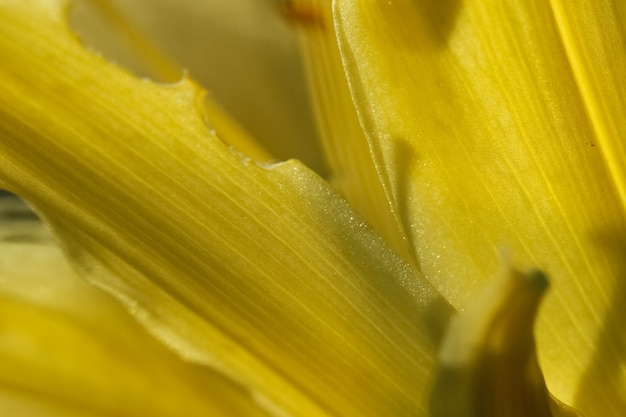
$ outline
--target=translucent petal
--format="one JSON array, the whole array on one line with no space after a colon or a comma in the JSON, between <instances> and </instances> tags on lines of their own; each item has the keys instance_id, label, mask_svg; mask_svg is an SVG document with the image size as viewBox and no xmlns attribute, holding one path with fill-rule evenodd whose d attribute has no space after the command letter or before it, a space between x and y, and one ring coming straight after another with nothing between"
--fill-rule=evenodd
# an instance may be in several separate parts
<instances>
[{"instance_id":1,"label":"translucent petal","mask_svg":"<svg viewBox=\"0 0 626 417\"><path fill-rule=\"evenodd\" d=\"M136 74L144 75L162 82L178 82L189 71L173 60L154 43L163 37L162 30L158 31L159 36L154 41L135 26L128 15L145 16L146 9L153 13L161 9L159 1L128 2L121 4L108 0L83 0L76 3L72 9L73 22L82 40L106 55L107 59L124 65ZM211 120L209 128L214 130L222 137L228 137L235 148L258 161L269 162L276 159L238 123L227 114L214 96L205 96L204 103L207 116L206 121ZM193 49L199 47L198 43L181 32L180 26L173 34L168 33L167 39L183 37L186 44L191 44ZM154 26L161 27L154 19L149 19L147 31L152 34L155 30ZM179 3L184 13L192 4ZM157 17L163 19L171 18L171 14L164 17L157 13ZM206 7L216 7L212 2L206 2ZM230 98L238 95L230 91ZM208 50L204 55L211 55ZM195 68L194 73L200 71Z\"/></svg>"},{"instance_id":2,"label":"translucent petal","mask_svg":"<svg viewBox=\"0 0 626 417\"><path fill-rule=\"evenodd\" d=\"M211 100L223 108L260 142L271 154L280 159L298 158L324 176L327 169L320 149L298 54L295 32L282 17L278 3L273 0L243 0L227 2L219 0L77 0L73 6L72 25L87 44L102 52L106 58L132 69L138 74L163 81L174 81L180 72L175 67L180 66L209 91Z\"/></svg>"},{"instance_id":3,"label":"translucent petal","mask_svg":"<svg viewBox=\"0 0 626 417\"><path fill-rule=\"evenodd\" d=\"M626 156L626 142L624 138L624 122L626 114L626 82L623 75L626 70L626 56L624 52L626 12L626 3L617 1L582 2L568 3L558 0L551 3L561 38L582 98L586 108L594 135L621 200L622 207L626 207L626 169L624 163ZM626 408L625 388L626 380L626 360L623 353L626 347L622 317L624 313L623 269L620 283L613 296L611 313L605 316L602 330L594 360L588 371L588 375L579 389L580 393L578 401L582 409L594 409L598 399L604 396L616 399L612 409L619 414ZM613 255L618 258L624 257L622 229L618 231L619 242L611 241L615 248ZM601 383L608 380L614 384Z\"/></svg>"},{"instance_id":4,"label":"translucent petal","mask_svg":"<svg viewBox=\"0 0 626 417\"><path fill-rule=\"evenodd\" d=\"M539 357L550 390L567 403L585 401L586 387L595 386L592 406L580 407L585 415L618 415L626 404L626 385L624 381L624 337L623 315L625 230L624 211L617 189L624 178L604 158L625 139L614 129L615 136L599 138L593 116L576 77L550 4L538 1L431 2L338 0L334 11L341 52L362 125L369 138L378 172L391 186L394 206L400 211L417 251L422 273L456 306L461 308L498 269L498 249L505 247L520 264L542 268L552 277L553 287L537 324ZM604 23L620 21L613 8L604 8L589 29L576 32L577 39L591 33L604 33ZM619 31L608 36L615 45L605 57L622 63L624 38ZM615 112L602 117L621 123L624 106L613 100ZM614 78L623 78L621 69L602 68ZM604 41L597 41L594 53L603 55ZM610 77L604 87L611 90Z\"/></svg>"},{"instance_id":5,"label":"translucent petal","mask_svg":"<svg viewBox=\"0 0 626 417\"><path fill-rule=\"evenodd\" d=\"M626 113L626 82L622 75L626 69L626 55L623 48L623 42L626 37L624 25L626 18L626 3L619 1L606 0L595 2L577 1L573 3L554 0L551 2L559 31L575 79L589 115L590 122L622 201L626 208L626 169L623 162L626 158L626 144L623 139L624 117Z\"/></svg>"},{"instance_id":6,"label":"translucent petal","mask_svg":"<svg viewBox=\"0 0 626 417\"><path fill-rule=\"evenodd\" d=\"M389 190L389 184L383 184L374 166L368 143L360 124L354 107L343 68L332 21L331 0L295 0L289 2L285 12L301 33L302 52L323 147L331 173L331 182L361 215L380 233L387 243L407 260L414 260L414 251L398 213L391 204L387 194Z\"/></svg>"},{"instance_id":7,"label":"translucent petal","mask_svg":"<svg viewBox=\"0 0 626 417\"><path fill-rule=\"evenodd\" d=\"M110 296L88 284L73 271L52 239L42 231L43 225L27 210L16 205L13 197L0 198L0 357L0 408L5 416L135 416L140 415L163 416L181 416L232 415L261 416L268 415L247 389L238 386L224 376L204 367L187 363L152 337Z\"/></svg>"},{"instance_id":8,"label":"translucent petal","mask_svg":"<svg viewBox=\"0 0 626 417\"><path fill-rule=\"evenodd\" d=\"M206 129L197 111L202 94L188 79L176 86L160 86L135 78L82 49L63 27L63 19L53 1L49 13L43 13L44 0L3 2L0 32L0 52L6 59L0 70L0 179L14 191L24 195L47 217L84 273L122 300L149 330L187 359L213 365L255 393L258 401L295 415L424 415L427 391L434 362L434 346L452 310L449 305L416 272L400 260L324 181L296 161L261 167L238 155Z\"/></svg>"}]
</instances>

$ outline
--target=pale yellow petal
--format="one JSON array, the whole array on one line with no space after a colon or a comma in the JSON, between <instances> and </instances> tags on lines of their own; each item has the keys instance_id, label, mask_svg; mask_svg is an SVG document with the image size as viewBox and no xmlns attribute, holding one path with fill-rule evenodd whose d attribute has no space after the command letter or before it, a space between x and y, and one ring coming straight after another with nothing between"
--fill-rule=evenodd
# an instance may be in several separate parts
<instances>
[{"instance_id":1,"label":"pale yellow petal","mask_svg":"<svg viewBox=\"0 0 626 417\"><path fill-rule=\"evenodd\" d=\"M579 93L581 84L573 73L552 8L545 2L451 1L440 2L338 0L335 11L340 48L357 108L380 174L392 187L393 202L402 215L417 251L422 272L455 306L462 308L498 269L500 248L506 248L521 264L543 268L554 280L538 325L539 356L549 388L564 402L583 401L586 386L595 385L594 408L586 400L582 412L588 416L614 415L626 405L623 315L625 224L623 207L616 187L624 178L604 158L615 151L599 135L585 97ZM604 60L623 60L624 35L613 30L611 52ZM602 21L610 25L611 19L599 15L588 31L603 33ZM613 113L602 116L618 124L624 118ZM608 138L614 148L625 139L619 135ZM612 101L618 113L625 109L616 101ZM602 54L603 42L598 41L596 54ZM603 8L610 18L615 8ZM588 36L582 25L578 37ZM613 88L608 77L605 89ZM610 74L622 78L621 71Z\"/></svg>"},{"instance_id":2,"label":"pale yellow petal","mask_svg":"<svg viewBox=\"0 0 626 417\"><path fill-rule=\"evenodd\" d=\"M171 58L135 26L127 14L133 14L123 6L109 0L81 0L72 8L74 25L78 27L79 33L84 33L83 41L104 52L108 58L123 64L137 74L143 74L161 82L178 82L187 71ZM213 96L206 96L204 100L205 110L211 122L209 128L213 130L221 137L228 137L234 147L257 161L270 162L276 159L238 123L231 118ZM126 2L136 14L141 10L158 8L158 3L142 2ZM183 39L187 43L196 44L193 39ZM149 28L159 24L152 22ZM158 30L159 36L163 36L162 30ZM202 56L211 55L209 50ZM183 35L177 31L177 38ZM205 3L214 7L214 3ZM268 84L258 81L263 85ZM269 95L265 98L270 99Z\"/></svg>"},{"instance_id":3,"label":"pale yellow petal","mask_svg":"<svg viewBox=\"0 0 626 417\"><path fill-rule=\"evenodd\" d=\"M140 75L171 82L179 71L172 70L172 64L180 66L209 91L211 101L224 109L258 140L269 153L278 159L299 158L323 176L327 171L324 156L320 149L298 54L295 31L281 15L279 3L273 0L224 1L220 0L77 0L72 12L74 26L82 38L109 59L131 68ZM218 131L220 118L213 117L212 123ZM252 151L251 156L263 160L264 156L259 156Z\"/></svg>"},{"instance_id":4,"label":"pale yellow petal","mask_svg":"<svg viewBox=\"0 0 626 417\"><path fill-rule=\"evenodd\" d=\"M2 197L0 202L0 347L0 410L6 416L181 416L233 415L252 416L269 415L248 390L237 385L224 376L204 367L187 363L148 334L120 304L110 296L88 284L73 271L59 249L43 230L43 225L28 211L16 204L13 197Z\"/></svg>"},{"instance_id":5,"label":"pale yellow petal","mask_svg":"<svg viewBox=\"0 0 626 417\"><path fill-rule=\"evenodd\" d=\"M261 167L233 152L205 127L196 109L202 92L188 79L176 86L158 86L135 78L82 49L66 32L56 6L42 14L43 0L3 1L0 52L6 59L0 70L0 178L13 190L25 195L51 222L85 274L120 298L153 333L187 359L215 366L255 393L259 402L295 415L425 415L425 399L434 362L435 344L452 309L412 268L402 262L323 180L296 161Z\"/></svg>"},{"instance_id":6,"label":"pale yellow petal","mask_svg":"<svg viewBox=\"0 0 626 417\"><path fill-rule=\"evenodd\" d=\"M289 2L284 11L286 15L300 31L301 36L302 53L309 82L309 87L320 132L320 136L331 174L331 183L382 236L388 244L406 259L410 261L414 260L414 251L402 222L399 211L391 204L388 196L389 184L383 184L374 165L367 140L359 122L352 100L343 68L334 30L330 0L294 0Z\"/></svg>"}]
</instances>

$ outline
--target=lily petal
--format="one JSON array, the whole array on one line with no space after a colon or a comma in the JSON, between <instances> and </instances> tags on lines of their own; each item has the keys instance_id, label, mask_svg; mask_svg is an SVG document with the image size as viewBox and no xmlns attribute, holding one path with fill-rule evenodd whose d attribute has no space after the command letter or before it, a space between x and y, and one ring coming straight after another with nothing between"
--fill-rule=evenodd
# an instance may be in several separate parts
<instances>
[{"instance_id":1,"label":"lily petal","mask_svg":"<svg viewBox=\"0 0 626 417\"><path fill-rule=\"evenodd\" d=\"M281 16L279 6L273 1L248 0L232 2L216 0L193 1L177 0L77 0L72 12L72 24L87 44L102 52L108 59L126 66L142 76L149 76L160 81L174 81L177 66L186 69L191 77L211 92L209 99L224 109L258 140L269 153L279 159L298 158L322 175L326 174L327 168L319 146L299 59L295 33Z\"/></svg>"},{"instance_id":2,"label":"lily petal","mask_svg":"<svg viewBox=\"0 0 626 417\"><path fill-rule=\"evenodd\" d=\"M27 210L16 205L13 197L2 197L0 201L0 324L0 408L5 415L16 416L44 415L49 416L171 416L242 415L259 416L268 415L247 389L235 384L226 377L204 367L187 363L152 337L110 296L88 284L74 272L53 240L43 230L43 225Z\"/></svg>"},{"instance_id":3,"label":"lily petal","mask_svg":"<svg viewBox=\"0 0 626 417\"><path fill-rule=\"evenodd\" d=\"M618 129L600 138L588 105L564 47L553 9L547 2L463 2L455 0L440 2L338 0L335 4L336 29L351 90L382 181L391 185L392 199L415 246L422 273L458 308L462 308L497 271L499 247L506 247L522 265L540 267L552 277L553 288L538 322L538 354L550 390L568 404L577 401L584 415L618 415L626 404L626 385L624 381L624 325L620 325L625 291L623 284L626 222L618 190L625 177L604 159L607 154L619 159L621 154L612 150L625 140ZM605 60L617 55L622 63L624 34L614 30ZM623 121L622 114L603 113L603 120ZM622 77L622 73L606 69L612 79ZM623 113L622 105L613 99L611 107ZM591 26L590 31L603 32L604 26ZM594 15L598 25L608 16ZM592 394L581 387L596 386ZM615 9L602 9L610 17ZM586 32L577 32L578 38L587 36ZM603 55L603 46L593 53Z\"/></svg>"},{"instance_id":4,"label":"lily petal","mask_svg":"<svg viewBox=\"0 0 626 417\"><path fill-rule=\"evenodd\" d=\"M414 259L414 252L398 213L390 203L388 184L383 184L373 162L368 143L360 124L352 100L340 56L333 24L331 0L294 0L287 3L285 13L300 30L303 56L323 148L331 171L331 183L380 234L393 249L409 261Z\"/></svg>"},{"instance_id":5,"label":"lily petal","mask_svg":"<svg viewBox=\"0 0 626 417\"><path fill-rule=\"evenodd\" d=\"M202 94L189 79L176 86L159 86L136 78L86 51L67 33L59 1L27 0L1 2L0 52L5 58L0 71L0 177L10 189L27 197L55 228L83 272L123 301L152 333L189 360L217 367L276 409L299 415L425 415L425 400L434 362L435 344L452 310L432 287L387 248L381 240L322 179L296 161L261 167L235 153L205 127L197 111Z\"/></svg>"},{"instance_id":6,"label":"lily petal","mask_svg":"<svg viewBox=\"0 0 626 417\"><path fill-rule=\"evenodd\" d=\"M137 74L143 74L161 82L177 82L188 71L172 60L132 23L127 15L132 14L146 17L146 11L153 12L169 5L158 2L127 2L118 5L109 0L84 0L78 2L72 9L71 21L81 36L82 40L105 54L109 59L122 64ZM275 159L264 147L226 113L215 97L209 95L203 100L211 123L211 128L219 131L233 141L232 145L250 157L263 162L270 162ZM198 43L181 35L180 28L172 33L168 30L165 38L169 40L174 38L184 45L197 45ZM174 8L179 14L193 13L186 9L193 5L179 2L180 8ZM162 29L163 25L150 19L151 24L147 26L153 33L155 26ZM193 72L202 74L201 68L194 64ZM269 84L265 78L257 83L265 86ZM203 56L213 56L209 48ZM206 6L215 7L212 2L205 2ZM160 39L163 34L163 30L157 30ZM124 5L132 10L124 10ZM215 84L224 84L213 80ZM244 119L246 115L238 115ZM223 56L220 62L225 62ZM167 16L171 19L171 12ZM240 93L233 96L239 97ZM201 55L197 53L193 56Z\"/></svg>"},{"instance_id":7,"label":"lily petal","mask_svg":"<svg viewBox=\"0 0 626 417\"><path fill-rule=\"evenodd\" d=\"M560 0L551 1L555 18L567 56L570 62L572 71L589 115L589 119L623 204L626 208L626 145L625 140L620 140L624 135L624 117L626 113L626 82L622 75L626 69L626 55L623 47L626 36L623 24L626 20L626 7L622 2L608 1L590 2L578 1L574 4Z\"/></svg>"}]
</instances>

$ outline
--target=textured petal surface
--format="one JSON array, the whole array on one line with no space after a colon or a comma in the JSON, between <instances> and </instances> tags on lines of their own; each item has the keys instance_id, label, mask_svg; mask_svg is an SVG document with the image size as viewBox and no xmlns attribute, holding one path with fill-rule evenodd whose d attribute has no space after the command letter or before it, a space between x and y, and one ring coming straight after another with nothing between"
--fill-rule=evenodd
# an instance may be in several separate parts
<instances>
[{"instance_id":1,"label":"textured petal surface","mask_svg":"<svg viewBox=\"0 0 626 417\"><path fill-rule=\"evenodd\" d=\"M538 336L539 357L549 388L568 404L577 403L586 416L618 415L626 404L626 386L624 382L624 328L623 324L625 223L620 193L623 166L606 160L622 160L623 129L612 129L608 135L598 133L598 117L606 123L623 123L622 70L624 38L615 6L588 6L578 22L579 9L571 9L557 21L549 3L538 1L434 2L337 0L335 10L339 42L354 99L383 182L390 184L393 204L401 214L418 253L422 273L460 309L497 270L499 248L506 248L520 264L543 268L551 278L553 286L539 319ZM595 100L606 88L610 105L591 105L576 67L563 45L562 22L577 22L576 40L590 35L595 40L578 46L592 55L580 58L587 69L598 64L589 57L602 56L600 79L590 69L583 76L593 80ZM611 93L613 79L622 79ZM617 61L615 71L608 63Z\"/></svg>"},{"instance_id":2,"label":"textured petal surface","mask_svg":"<svg viewBox=\"0 0 626 417\"><path fill-rule=\"evenodd\" d=\"M238 386L227 378L201 366L187 363L148 334L116 300L83 280L72 270L64 256L33 213L11 196L1 196L0 202L0 359L0 409L4 415L17 416L181 416L234 415L257 416L268 415L247 389Z\"/></svg>"},{"instance_id":3,"label":"textured petal surface","mask_svg":"<svg viewBox=\"0 0 626 417\"><path fill-rule=\"evenodd\" d=\"M303 55L323 147L331 173L331 183L382 236L388 244L407 260L414 260L414 251L400 217L387 196L389 189L382 181L374 165L367 140L359 122L352 100L341 60L334 28L330 0L294 0L286 10L286 14L300 30Z\"/></svg>"},{"instance_id":4,"label":"textured petal surface","mask_svg":"<svg viewBox=\"0 0 626 417\"><path fill-rule=\"evenodd\" d=\"M435 344L452 309L416 272L402 262L324 181L296 161L261 167L238 155L206 129L196 109L203 94L189 80L174 86L161 86L137 79L87 52L66 32L57 2L21 1L1 2L0 51L5 60L0 70L0 178L10 189L26 196L55 228L84 273L120 298L152 332L190 361L212 364L252 391L266 405L298 415L424 415L426 391L432 374Z\"/></svg>"},{"instance_id":5,"label":"textured petal surface","mask_svg":"<svg viewBox=\"0 0 626 417\"><path fill-rule=\"evenodd\" d=\"M575 79L588 112L591 125L621 198L622 204L626 207L626 143L623 139L626 110L626 81L623 76L626 70L626 55L624 51L626 4L620 1L605 0L595 2L577 1L573 3L557 0L551 2L559 32Z\"/></svg>"},{"instance_id":6,"label":"textured petal surface","mask_svg":"<svg viewBox=\"0 0 626 417\"><path fill-rule=\"evenodd\" d=\"M209 0L75 0L72 10L72 24L85 43L102 52L106 58L132 69L139 75L170 82L177 79L179 72L170 70L173 63L188 71L189 75L210 92L210 98L218 103L278 159L298 158L322 175L326 173L324 156L320 150L298 55L296 32L281 15L279 2L272 0L241 0L235 1Z\"/></svg>"}]
</instances>

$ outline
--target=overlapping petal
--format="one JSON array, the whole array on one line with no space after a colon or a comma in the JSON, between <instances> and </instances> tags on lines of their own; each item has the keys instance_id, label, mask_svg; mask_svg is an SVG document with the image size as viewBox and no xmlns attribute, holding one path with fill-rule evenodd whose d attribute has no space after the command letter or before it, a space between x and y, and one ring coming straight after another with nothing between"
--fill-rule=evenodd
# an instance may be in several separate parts
<instances>
[{"instance_id":1,"label":"overlapping petal","mask_svg":"<svg viewBox=\"0 0 626 417\"><path fill-rule=\"evenodd\" d=\"M4 1L1 10L0 49L4 62L0 70L0 175L5 185L28 198L48 219L83 273L121 299L147 328L186 359L215 367L252 392L270 410L301 415L423 415L434 361L435 345L452 308L419 275L388 249L381 240L323 180L296 161L261 167L231 149L203 125L198 109L202 93L187 79L178 85L162 86L137 79L84 50L68 35L57 0Z\"/></svg>"},{"instance_id":2,"label":"overlapping petal","mask_svg":"<svg viewBox=\"0 0 626 417\"><path fill-rule=\"evenodd\" d=\"M103 53L108 59L133 69L136 73L161 81L174 81L180 65L190 76L210 92L210 98L221 106L260 142L277 159L298 158L323 176L326 172L323 155L318 146L316 128L312 119L308 97L302 77L302 66L299 60L295 33L289 23L281 17L279 2L250 0L231 2L216 0L191 1L177 0L76 0L71 14L73 25L85 42Z\"/></svg>"},{"instance_id":3,"label":"overlapping petal","mask_svg":"<svg viewBox=\"0 0 626 417\"><path fill-rule=\"evenodd\" d=\"M417 252L422 272L459 309L497 272L500 247L508 251L519 263L543 268L551 278L553 289L541 314L538 331L539 356L550 389L566 403L577 403L586 416L618 415L626 403L624 379L624 326L619 324L626 290L623 285L626 222L620 196L623 180L623 130L618 128L624 118L621 95L624 36L616 4L586 5L583 12L569 5L552 8L549 3L538 1L431 2L338 0L335 5L336 28L351 90L382 181L390 186L393 206L399 211ZM564 40L563 27L572 28ZM602 66L596 77L595 65Z\"/></svg>"},{"instance_id":4,"label":"overlapping petal","mask_svg":"<svg viewBox=\"0 0 626 417\"><path fill-rule=\"evenodd\" d=\"M73 271L64 256L33 213L18 204L17 198L5 196L0 198L0 364L0 408L3 414L13 416L177 416L236 415L265 416L269 415L247 389L237 385L224 376L201 366L188 363L150 336L116 300L86 282Z\"/></svg>"},{"instance_id":5,"label":"overlapping petal","mask_svg":"<svg viewBox=\"0 0 626 417\"><path fill-rule=\"evenodd\" d=\"M351 97L340 56L333 23L331 0L295 0L290 2L286 14L300 30L302 49L321 141L331 173L331 182L351 204L378 231L388 244L406 259L410 261L414 259L414 252L398 213L385 195L389 191L382 182L373 163L368 143L360 124Z\"/></svg>"}]
</instances>

